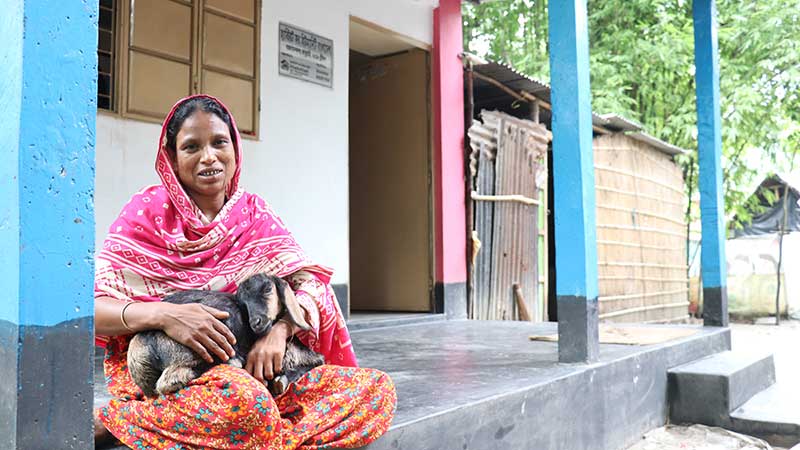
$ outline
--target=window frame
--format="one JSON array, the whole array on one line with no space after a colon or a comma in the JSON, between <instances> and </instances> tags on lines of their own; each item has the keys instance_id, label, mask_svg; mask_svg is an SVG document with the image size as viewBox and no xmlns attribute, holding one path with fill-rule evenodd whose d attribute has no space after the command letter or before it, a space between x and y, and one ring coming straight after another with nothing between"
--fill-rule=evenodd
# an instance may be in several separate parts
<instances>
[{"instance_id":1,"label":"window frame","mask_svg":"<svg viewBox=\"0 0 800 450\"><path fill-rule=\"evenodd\" d=\"M117 3L113 3L112 25L111 30L112 35L111 50L111 72L109 75L111 80L110 99L110 108L101 108L98 100L97 111L106 114L116 115L119 109L118 89L117 88L118 84L119 48L119 7ZM97 69L98 79L97 83L99 83L99 76L100 72L99 61L99 54L98 57ZM99 8L98 10L98 30L99 26ZM101 52L98 41L98 53ZM99 86L97 89L97 95L99 98Z\"/></svg>"},{"instance_id":2,"label":"window frame","mask_svg":"<svg viewBox=\"0 0 800 450\"><path fill-rule=\"evenodd\" d=\"M117 56L113 64L114 76L113 94L115 98L112 110L97 109L98 114L158 124L163 123L163 118L157 118L141 112L129 110L127 93L130 86L129 62L131 45L131 0L116 0L118 4L115 13L116 26L114 40L114 50ZM190 73L190 95L200 93L201 78L204 65L202 32L205 25L203 15L206 10L215 15L245 24L242 19L206 4L206 0L162 0L192 7L192 17L190 43L191 52ZM254 91L252 100L253 122L252 133L239 132L243 139L259 140L260 132L261 96L261 24L262 0L254 0L254 22L250 25L254 27L254 68L253 79Z\"/></svg>"}]
</instances>

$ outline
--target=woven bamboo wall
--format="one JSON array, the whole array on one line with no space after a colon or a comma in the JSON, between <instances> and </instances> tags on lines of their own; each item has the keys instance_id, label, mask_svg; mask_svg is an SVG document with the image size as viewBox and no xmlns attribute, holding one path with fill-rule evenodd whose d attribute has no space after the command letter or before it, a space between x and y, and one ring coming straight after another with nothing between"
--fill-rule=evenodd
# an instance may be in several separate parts
<instances>
[{"instance_id":1,"label":"woven bamboo wall","mask_svg":"<svg viewBox=\"0 0 800 450\"><path fill-rule=\"evenodd\" d=\"M686 227L684 216L687 202L681 170L670 156L622 134L600 136L594 140L598 258L599 304L600 318L607 322L665 322L685 319L688 314L688 302L686 256Z\"/></svg>"}]
</instances>

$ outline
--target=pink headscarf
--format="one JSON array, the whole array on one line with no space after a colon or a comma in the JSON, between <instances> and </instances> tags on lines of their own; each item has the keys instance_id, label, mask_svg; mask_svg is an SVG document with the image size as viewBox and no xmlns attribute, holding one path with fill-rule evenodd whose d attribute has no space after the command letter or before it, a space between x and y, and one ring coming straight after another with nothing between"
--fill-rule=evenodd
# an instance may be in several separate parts
<instances>
[{"instance_id":1,"label":"pink headscarf","mask_svg":"<svg viewBox=\"0 0 800 450\"><path fill-rule=\"evenodd\" d=\"M332 269L313 263L305 254L281 220L259 196L245 192L239 186L242 158L241 139L232 116L222 103L209 95L195 95L178 101L164 121L156 161L156 169L162 184L147 187L134 195L111 226L102 248L98 253L95 281L95 297L109 296L126 301L159 301L167 295L181 290L202 289L235 292L238 283L254 273L263 272L283 277L302 269L310 273L326 285L331 281ZM213 221L205 225L200 211L179 181L166 148L167 125L178 107L187 100L201 97L215 99L230 116L236 157L236 170L226 190L226 203ZM356 362L346 327L331 288L327 286L326 294L319 309L321 326L318 339L311 339L308 345L325 356L328 363L355 366ZM99 335L96 344L104 346L107 338Z\"/></svg>"}]
</instances>

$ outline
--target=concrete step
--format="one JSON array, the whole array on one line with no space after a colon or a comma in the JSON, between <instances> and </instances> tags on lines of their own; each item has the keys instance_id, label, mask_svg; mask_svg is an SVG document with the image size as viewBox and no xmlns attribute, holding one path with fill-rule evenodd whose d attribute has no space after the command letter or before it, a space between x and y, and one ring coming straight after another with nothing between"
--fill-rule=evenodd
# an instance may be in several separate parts
<instances>
[{"instance_id":1,"label":"concrete step","mask_svg":"<svg viewBox=\"0 0 800 450\"><path fill-rule=\"evenodd\" d=\"M775 368L772 354L760 354L726 351L668 370L670 410L670 419L672 423L698 423L711 426L730 427L731 423L730 414L758 393L775 383Z\"/></svg>"},{"instance_id":2,"label":"concrete step","mask_svg":"<svg viewBox=\"0 0 800 450\"><path fill-rule=\"evenodd\" d=\"M730 414L733 427L738 432L760 437L777 446L788 447L800 443L800 386L796 383L788 383L784 382L775 384L754 396ZM800 446L795 447L800 450Z\"/></svg>"}]
</instances>

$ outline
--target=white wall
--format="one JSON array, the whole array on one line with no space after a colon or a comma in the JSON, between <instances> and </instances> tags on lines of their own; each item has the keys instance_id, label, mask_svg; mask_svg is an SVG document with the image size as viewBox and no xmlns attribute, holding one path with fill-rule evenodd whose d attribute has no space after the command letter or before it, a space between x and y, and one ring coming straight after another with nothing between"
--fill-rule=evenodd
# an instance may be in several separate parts
<instances>
[{"instance_id":1,"label":"white wall","mask_svg":"<svg viewBox=\"0 0 800 450\"><path fill-rule=\"evenodd\" d=\"M261 34L261 108L259 141L245 140L243 147L244 157L242 186L264 197L288 225L301 245L314 260L335 268L334 283L347 283L349 267L348 218L348 42L349 16L352 15L428 44L432 42L432 9L438 1L434 0L299 0L288 2L281 0L263 0ZM130 196L144 185L158 183L153 166L161 126L97 114L96 242L99 247L109 226ZM277 75L277 26L280 20L334 40L334 85L332 89Z\"/></svg>"}]
</instances>

